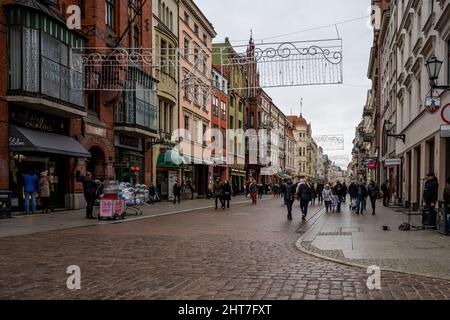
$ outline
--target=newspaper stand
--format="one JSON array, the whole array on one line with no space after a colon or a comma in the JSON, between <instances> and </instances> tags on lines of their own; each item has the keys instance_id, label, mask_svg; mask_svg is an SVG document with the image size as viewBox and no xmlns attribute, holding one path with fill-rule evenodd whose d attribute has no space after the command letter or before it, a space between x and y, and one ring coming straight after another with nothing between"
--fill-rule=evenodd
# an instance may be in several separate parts
<instances>
[{"instance_id":1,"label":"newspaper stand","mask_svg":"<svg viewBox=\"0 0 450 320\"><path fill-rule=\"evenodd\" d=\"M100 202L100 207L98 217L99 220L104 219L102 218L117 220L118 218L125 219L126 213L126 205L125 200L119 199L118 194L118 181L104 181L103 196Z\"/></svg>"}]
</instances>

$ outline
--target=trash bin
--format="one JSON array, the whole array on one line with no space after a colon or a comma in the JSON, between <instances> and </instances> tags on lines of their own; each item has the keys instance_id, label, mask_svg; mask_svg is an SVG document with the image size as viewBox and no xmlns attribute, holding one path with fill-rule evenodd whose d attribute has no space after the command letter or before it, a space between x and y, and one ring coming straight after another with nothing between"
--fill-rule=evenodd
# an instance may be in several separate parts
<instances>
[{"instance_id":1,"label":"trash bin","mask_svg":"<svg viewBox=\"0 0 450 320\"><path fill-rule=\"evenodd\" d=\"M0 190L0 218L11 218L11 191L5 190Z\"/></svg>"},{"instance_id":2,"label":"trash bin","mask_svg":"<svg viewBox=\"0 0 450 320\"><path fill-rule=\"evenodd\" d=\"M446 235L450 235L450 211L449 204L448 204L443 201L439 201L439 204L437 216L437 228L439 232Z\"/></svg>"}]
</instances>

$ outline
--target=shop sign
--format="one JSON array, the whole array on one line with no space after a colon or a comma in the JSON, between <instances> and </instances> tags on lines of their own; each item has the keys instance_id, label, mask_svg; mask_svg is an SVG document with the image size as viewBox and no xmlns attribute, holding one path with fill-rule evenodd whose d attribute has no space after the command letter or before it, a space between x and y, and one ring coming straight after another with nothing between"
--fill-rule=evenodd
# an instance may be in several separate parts
<instances>
[{"instance_id":1,"label":"shop sign","mask_svg":"<svg viewBox=\"0 0 450 320\"><path fill-rule=\"evenodd\" d=\"M394 166L401 165L402 161L401 159L386 159L384 163L385 163L385 166Z\"/></svg>"},{"instance_id":2,"label":"shop sign","mask_svg":"<svg viewBox=\"0 0 450 320\"><path fill-rule=\"evenodd\" d=\"M375 170L377 167L377 162L375 161L371 161L370 163L369 161L368 168L370 170Z\"/></svg>"},{"instance_id":3,"label":"shop sign","mask_svg":"<svg viewBox=\"0 0 450 320\"><path fill-rule=\"evenodd\" d=\"M450 138L450 124L448 125L441 125L441 137L444 138Z\"/></svg>"},{"instance_id":4,"label":"shop sign","mask_svg":"<svg viewBox=\"0 0 450 320\"><path fill-rule=\"evenodd\" d=\"M122 163L113 163L113 167L119 169L125 169L129 168L129 163L125 163L126 162Z\"/></svg>"},{"instance_id":5,"label":"shop sign","mask_svg":"<svg viewBox=\"0 0 450 320\"><path fill-rule=\"evenodd\" d=\"M26 109L17 109L10 112L10 121L12 124L31 129L53 133L62 134L66 134L67 126L67 121L49 114L46 114Z\"/></svg>"},{"instance_id":6,"label":"shop sign","mask_svg":"<svg viewBox=\"0 0 450 320\"><path fill-rule=\"evenodd\" d=\"M25 142L19 139L21 138L18 137L9 137L9 146L25 146Z\"/></svg>"},{"instance_id":7,"label":"shop sign","mask_svg":"<svg viewBox=\"0 0 450 320\"><path fill-rule=\"evenodd\" d=\"M439 110L441 101L439 97L427 97L426 100L426 110L430 113L432 114Z\"/></svg>"},{"instance_id":8,"label":"shop sign","mask_svg":"<svg viewBox=\"0 0 450 320\"><path fill-rule=\"evenodd\" d=\"M95 135L100 136L106 138L106 129L104 128L94 126L87 124L86 125L86 133L90 135Z\"/></svg>"}]
</instances>

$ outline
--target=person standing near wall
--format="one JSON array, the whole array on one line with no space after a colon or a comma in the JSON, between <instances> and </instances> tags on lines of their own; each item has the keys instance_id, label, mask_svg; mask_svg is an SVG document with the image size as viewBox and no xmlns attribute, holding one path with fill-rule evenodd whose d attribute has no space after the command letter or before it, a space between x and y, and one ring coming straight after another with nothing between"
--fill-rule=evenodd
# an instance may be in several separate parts
<instances>
[{"instance_id":1,"label":"person standing near wall","mask_svg":"<svg viewBox=\"0 0 450 320\"><path fill-rule=\"evenodd\" d=\"M31 197L32 207L32 213L33 215L36 211L36 197L37 187L38 177L34 172L31 172L27 173L22 175L22 176L24 184L25 200L25 210L26 214L29 214L29 201Z\"/></svg>"},{"instance_id":2,"label":"person standing near wall","mask_svg":"<svg viewBox=\"0 0 450 320\"><path fill-rule=\"evenodd\" d=\"M50 180L48 176L48 171L41 172L41 176L39 180L39 196L41 200L42 208L44 214L46 213L50 213Z\"/></svg>"}]
</instances>

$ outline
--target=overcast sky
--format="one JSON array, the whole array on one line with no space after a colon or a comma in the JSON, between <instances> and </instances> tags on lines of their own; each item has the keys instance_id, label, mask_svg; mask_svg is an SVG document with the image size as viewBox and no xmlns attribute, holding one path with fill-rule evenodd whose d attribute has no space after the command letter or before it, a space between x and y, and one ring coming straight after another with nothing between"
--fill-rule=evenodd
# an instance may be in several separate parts
<instances>
[{"instance_id":1,"label":"overcast sky","mask_svg":"<svg viewBox=\"0 0 450 320\"><path fill-rule=\"evenodd\" d=\"M303 98L303 115L312 125L313 135L338 134L345 134L345 152L329 151L329 155L350 155L356 126L361 121L362 111L371 82L367 78L367 72L370 49L372 44L372 31L369 27L369 18L364 18L356 21L338 25L339 34L343 41L344 85L319 86L267 89L277 106L287 115L300 113L300 99ZM195 0L195 2L213 24L218 35L213 42L222 42L225 37L229 37L233 45L241 45L247 42L252 28L256 44L261 39L346 21L370 15L370 0L348 0L344 1L328 0L226 0ZM336 27L324 28L271 39L272 42L295 41L337 38Z\"/></svg>"}]
</instances>

